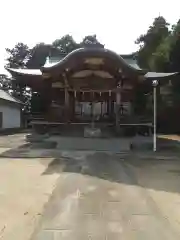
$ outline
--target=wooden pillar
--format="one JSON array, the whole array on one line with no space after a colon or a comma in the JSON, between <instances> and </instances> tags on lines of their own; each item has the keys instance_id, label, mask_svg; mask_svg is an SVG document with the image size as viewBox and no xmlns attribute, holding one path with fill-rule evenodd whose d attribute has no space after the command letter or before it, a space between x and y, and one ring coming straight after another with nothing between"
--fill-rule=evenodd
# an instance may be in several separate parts
<instances>
[{"instance_id":1,"label":"wooden pillar","mask_svg":"<svg viewBox=\"0 0 180 240\"><path fill-rule=\"evenodd\" d=\"M65 119L67 123L69 120L69 93L67 87L65 87L64 91L65 89L65 103L64 101L65 105Z\"/></svg>"},{"instance_id":2,"label":"wooden pillar","mask_svg":"<svg viewBox=\"0 0 180 240\"><path fill-rule=\"evenodd\" d=\"M110 103L109 98L106 102L106 110L108 117L110 114Z\"/></svg>"},{"instance_id":3,"label":"wooden pillar","mask_svg":"<svg viewBox=\"0 0 180 240\"><path fill-rule=\"evenodd\" d=\"M103 103L105 103L101 101L100 103L101 105L101 109L100 116L102 117L104 115L103 110Z\"/></svg>"},{"instance_id":4,"label":"wooden pillar","mask_svg":"<svg viewBox=\"0 0 180 240\"><path fill-rule=\"evenodd\" d=\"M45 91L44 91L47 101L47 103L48 107L47 105L48 109L50 105L51 105L52 101L52 83L51 82L47 82L46 85Z\"/></svg>"},{"instance_id":5,"label":"wooden pillar","mask_svg":"<svg viewBox=\"0 0 180 240\"><path fill-rule=\"evenodd\" d=\"M74 119L75 117L75 101L76 101L74 92L72 92L71 99L71 109L72 107L71 112L71 118Z\"/></svg>"},{"instance_id":6,"label":"wooden pillar","mask_svg":"<svg viewBox=\"0 0 180 240\"><path fill-rule=\"evenodd\" d=\"M120 111L121 99L121 95L120 88L117 88L116 97L116 131L119 132L120 128L120 121L119 123L120 119Z\"/></svg>"},{"instance_id":7,"label":"wooden pillar","mask_svg":"<svg viewBox=\"0 0 180 240\"><path fill-rule=\"evenodd\" d=\"M110 101L111 95L109 91L108 98L106 101L106 112L109 118L110 114Z\"/></svg>"},{"instance_id":8,"label":"wooden pillar","mask_svg":"<svg viewBox=\"0 0 180 240\"><path fill-rule=\"evenodd\" d=\"M91 92L92 95L91 96L92 100L91 105L91 119L92 117L91 123L91 127L94 128L95 122L94 109L95 105L94 98L94 92Z\"/></svg>"},{"instance_id":9,"label":"wooden pillar","mask_svg":"<svg viewBox=\"0 0 180 240\"><path fill-rule=\"evenodd\" d=\"M114 100L110 100L110 110L111 116L114 116Z\"/></svg>"},{"instance_id":10,"label":"wooden pillar","mask_svg":"<svg viewBox=\"0 0 180 240\"><path fill-rule=\"evenodd\" d=\"M69 107L69 96L68 87L68 83L66 73L63 74L65 88L64 89L64 101L65 115L65 121L68 122L69 120L69 112L70 114Z\"/></svg>"}]
</instances>

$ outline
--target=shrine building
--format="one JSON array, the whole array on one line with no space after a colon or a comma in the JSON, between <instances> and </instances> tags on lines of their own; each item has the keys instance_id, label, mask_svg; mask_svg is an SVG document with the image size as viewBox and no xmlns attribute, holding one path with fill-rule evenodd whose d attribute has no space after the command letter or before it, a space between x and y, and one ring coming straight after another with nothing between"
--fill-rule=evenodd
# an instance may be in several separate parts
<instances>
[{"instance_id":1,"label":"shrine building","mask_svg":"<svg viewBox=\"0 0 180 240\"><path fill-rule=\"evenodd\" d=\"M65 56L60 55L55 57L51 56L48 57L44 66L39 69L18 69L10 68L6 69L12 74L13 80L23 86L31 87L33 93L38 93L39 101L41 101L43 106L40 111L32 114L32 122L41 125L41 124L49 126L52 125L92 125L93 127L97 124L101 129L101 126L113 126L117 130L122 127L133 125L153 124L151 116L147 119L136 112L134 102L137 90L143 88L152 93L152 81L157 80L160 86L166 85L170 79L177 75L177 73L165 73L149 72L139 67L133 54L131 55L120 55L110 50L100 47L86 47L75 50Z\"/></svg>"}]
</instances>

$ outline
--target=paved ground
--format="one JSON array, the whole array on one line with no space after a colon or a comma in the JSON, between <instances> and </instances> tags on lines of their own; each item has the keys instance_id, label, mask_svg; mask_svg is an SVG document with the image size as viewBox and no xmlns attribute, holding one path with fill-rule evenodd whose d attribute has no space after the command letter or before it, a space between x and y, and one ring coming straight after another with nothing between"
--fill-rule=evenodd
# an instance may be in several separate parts
<instances>
[{"instance_id":1,"label":"paved ground","mask_svg":"<svg viewBox=\"0 0 180 240\"><path fill-rule=\"evenodd\" d=\"M180 136L178 135L160 135L161 138L170 140L179 141L180 141Z\"/></svg>"},{"instance_id":2,"label":"paved ground","mask_svg":"<svg viewBox=\"0 0 180 240\"><path fill-rule=\"evenodd\" d=\"M180 187L179 183L180 179L180 156L173 157L165 155L161 157L160 156L156 159L149 158L148 156L143 156L140 158L133 159L128 162L128 166L133 172L137 180L138 185L145 189L148 195L156 205L160 212L163 217L168 221L170 226L180 233Z\"/></svg>"},{"instance_id":3,"label":"paved ground","mask_svg":"<svg viewBox=\"0 0 180 240\"><path fill-rule=\"evenodd\" d=\"M63 160L62 158L54 160L54 163L50 165L45 174L51 174L55 171L64 171L58 181L58 185L48 205L41 222L32 239L37 240L45 239L49 240L54 239L127 239L131 240L134 239L179 239L179 232L178 225L174 226L168 223L174 223L170 211L168 220L165 213L161 211L161 204L159 200L154 198L155 194L149 194L149 188L139 185L136 178L136 172L140 165L134 165L132 159L127 160L128 164L116 154L98 153L86 154L80 153L78 155L68 155ZM161 198L165 207L172 198L171 193L167 193L168 200L163 200L163 194ZM154 182L154 187L153 191L159 191L158 187L158 183ZM176 200L180 201L180 197L178 193ZM175 202L172 202L170 206L175 207ZM176 216L180 221L180 215L178 214Z\"/></svg>"},{"instance_id":4,"label":"paved ground","mask_svg":"<svg viewBox=\"0 0 180 240\"><path fill-rule=\"evenodd\" d=\"M179 184L180 176L180 165L179 156L173 154L156 156L149 154L137 153L124 155L120 154L91 151L62 151L53 155L51 159L42 157L36 158L26 158L17 160L10 158L0 159L0 230L0 239L37 240L49 240L66 239L71 240L92 239L105 240L128 239L126 240L141 239L171 239L175 240L180 238L180 188ZM12 147L18 139L21 144L25 141L23 135L17 135L12 138L6 137L0 137L1 152L8 151L2 147ZM35 150L31 150L33 156Z\"/></svg>"},{"instance_id":5,"label":"paved ground","mask_svg":"<svg viewBox=\"0 0 180 240\"><path fill-rule=\"evenodd\" d=\"M44 164L40 163L40 159L33 159L33 161L25 159L18 159L14 160L8 159L0 159L0 239L7 240L22 240L29 239L34 230L34 228L39 220L44 209L45 204L49 199L55 186L59 174L47 175L42 175L46 167L50 160L45 160Z\"/></svg>"},{"instance_id":6,"label":"paved ground","mask_svg":"<svg viewBox=\"0 0 180 240\"><path fill-rule=\"evenodd\" d=\"M40 158L21 158L13 159L13 153L10 158L0 158L0 240L28 240L34 231L34 229L41 217L44 210L44 206L48 201L56 185L56 182L60 174L56 173L50 175L43 175L43 173L46 169L48 165L52 160L51 158L42 159ZM25 143L25 138L24 134L14 134L16 135L2 136L0 138L0 153L8 151L12 148L16 148Z\"/></svg>"}]
</instances>

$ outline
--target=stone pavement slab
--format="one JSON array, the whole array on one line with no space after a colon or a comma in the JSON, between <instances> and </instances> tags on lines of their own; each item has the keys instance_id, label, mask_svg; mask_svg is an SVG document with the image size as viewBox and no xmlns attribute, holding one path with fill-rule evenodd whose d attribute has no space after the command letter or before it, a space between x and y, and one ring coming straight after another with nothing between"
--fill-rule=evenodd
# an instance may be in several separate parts
<instances>
[{"instance_id":1,"label":"stone pavement slab","mask_svg":"<svg viewBox=\"0 0 180 240\"><path fill-rule=\"evenodd\" d=\"M163 156L163 157L160 156L159 158L150 160L150 158L147 160L139 159L139 161L133 163L133 165L128 165L133 171L136 175L138 184L145 188L151 198L155 202L157 206L160 210L162 215L166 218L170 225L180 233L180 187L179 183L180 171L180 162L178 156L175 158L174 156L170 157Z\"/></svg>"},{"instance_id":2,"label":"stone pavement slab","mask_svg":"<svg viewBox=\"0 0 180 240\"><path fill-rule=\"evenodd\" d=\"M60 239L107 239L121 239L125 240L142 239L179 239L180 213L179 209L180 197L179 178L180 164L178 164L179 156L173 157L173 162L171 156L166 153L162 156L159 163L159 155L155 156L144 153L132 153L127 158L126 154L115 154L117 148L119 148L119 143L115 144L110 138L103 147L103 140L100 146L102 152L96 152L99 143L92 140L82 146L82 151L76 151L81 145L83 139L78 142L65 139L63 145L59 144L59 149L54 150L36 149L23 149L19 146L26 143L24 134L17 134L12 136L0 136L0 207L0 239L7 240L15 239L19 240ZM10 158L2 158L3 155ZM48 205L44 204L49 200ZM15 156L17 160L12 160ZM129 161L131 157L134 161ZM88 151L86 148L89 144ZM59 179L56 187L58 177Z\"/></svg>"},{"instance_id":3,"label":"stone pavement slab","mask_svg":"<svg viewBox=\"0 0 180 240\"><path fill-rule=\"evenodd\" d=\"M33 232L39 220L44 209L44 205L47 203L52 192L56 185L59 174L55 173L52 175L42 175L48 165L53 159L48 159L44 160L42 165L41 159L36 158L29 161L25 159L6 159L0 158L0 239L5 240L28 240Z\"/></svg>"},{"instance_id":4,"label":"stone pavement slab","mask_svg":"<svg viewBox=\"0 0 180 240\"><path fill-rule=\"evenodd\" d=\"M118 160L116 156L103 153L96 153L88 157L84 155L84 161L80 161L82 165L86 165L86 172L73 172L71 167L71 174L67 169L60 176L57 187L49 203L39 226L33 235L32 240L51 240L64 239L68 240L101 239L117 240L121 239L130 240L139 240L143 239L152 240L179 239L178 235L161 214L155 203L147 193L146 190L137 185L133 175L127 168L123 162Z\"/></svg>"},{"instance_id":5,"label":"stone pavement slab","mask_svg":"<svg viewBox=\"0 0 180 240\"><path fill-rule=\"evenodd\" d=\"M92 151L109 151L114 152L125 151L129 151L130 149L130 141L127 137L127 139L115 138L89 138L75 137L71 137L73 138L67 137L53 136L49 138L49 141L56 141L57 143L57 149L62 150L74 150L79 151L77 150Z\"/></svg>"}]
</instances>

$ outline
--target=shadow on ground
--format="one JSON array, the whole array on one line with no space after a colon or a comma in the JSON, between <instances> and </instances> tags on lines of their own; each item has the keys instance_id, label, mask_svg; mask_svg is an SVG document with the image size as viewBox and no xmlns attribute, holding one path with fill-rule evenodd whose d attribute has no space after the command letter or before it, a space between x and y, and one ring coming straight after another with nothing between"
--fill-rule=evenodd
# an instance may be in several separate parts
<instances>
[{"instance_id":1,"label":"shadow on ground","mask_svg":"<svg viewBox=\"0 0 180 240\"><path fill-rule=\"evenodd\" d=\"M174 145L179 144L178 140L163 139L162 141L172 147L162 149L164 150L153 155L152 151L130 151L124 154L121 153L117 154L111 151L107 152L93 150L85 151L79 151L75 148L70 150L56 150L56 142L32 144L26 142L20 146L3 151L0 155L1 158L12 158L35 159L39 158L42 164L44 164L43 158L49 158L53 159L43 174L66 173L75 173L93 177L95 178L117 183L122 183L132 185L138 185L147 188L159 191L176 192L180 193L180 187L179 183L180 179L180 152L173 149ZM94 147L98 148L98 145Z\"/></svg>"},{"instance_id":2,"label":"shadow on ground","mask_svg":"<svg viewBox=\"0 0 180 240\"><path fill-rule=\"evenodd\" d=\"M138 185L145 188L153 189L158 191L175 192L180 193L180 187L179 183L180 179L180 158L177 156L172 157L167 155L161 156L144 155L140 154L128 155L123 157L117 154L111 154L100 152L94 152L96 153L84 154L82 153L78 155L72 156L63 156L55 159L49 164L47 168L43 174L66 173L75 173L93 177L100 179L106 180L111 182L127 184L134 185Z\"/></svg>"},{"instance_id":3,"label":"shadow on ground","mask_svg":"<svg viewBox=\"0 0 180 240\"><path fill-rule=\"evenodd\" d=\"M0 158L30 158L28 159L35 158L44 158L51 157L56 154L53 154L53 151L56 147L57 143L53 141L49 141L47 142L43 142L29 143L25 143L17 147L2 151L0 154Z\"/></svg>"},{"instance_id":4,"label":"shadow on ground","mask_svg":"<svg viewBox=\"0 0 180 240\"><path fill-rule=\"evenodd\" d=\"M60 151L96 151L115 152L113 153L121 152L119 153L125 152L129 152L131 147L131 151L152 151L153 147L152 138L130 138L120 139L116 138L110 139L97 139L85 138L55 137L51 137L44 140L37 141L33 142L28 142L24 140L19 142L18 139L16 141L16 136L12 137L8 136L8 140L4 141L0 141L0 147L3 151L0 152L0 157L23 158L49 157L53 157L56 155L55 152ZM180 141L164 138L157 138L157 148L159 153L164 152L164 151L168 154L173 152L177 154L180 153Z\"/></svg>"}]
</instances>

